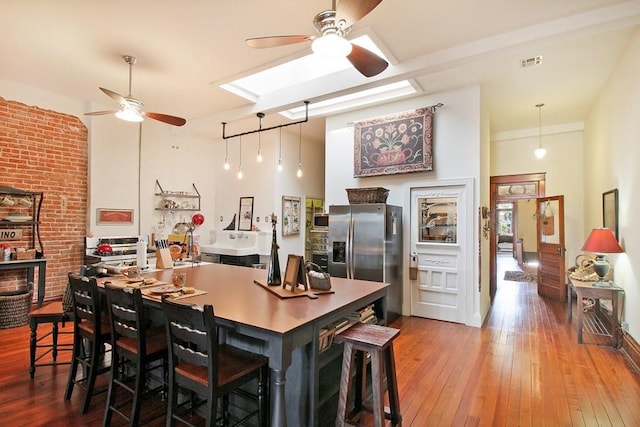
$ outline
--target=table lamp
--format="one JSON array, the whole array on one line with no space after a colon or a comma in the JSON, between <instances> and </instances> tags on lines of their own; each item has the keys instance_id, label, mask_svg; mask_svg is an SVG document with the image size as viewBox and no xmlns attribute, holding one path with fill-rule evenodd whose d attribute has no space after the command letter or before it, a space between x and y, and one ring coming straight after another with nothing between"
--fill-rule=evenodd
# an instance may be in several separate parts
<instances>
[{"instance_id":1,"label":"table lamp","mask_svg":"<svg viewBox=\"0 0 640 427\"><path fill-rule=\"evenodd\" d=\"M595 253L596 259L594 263L594 270L599 277L598 281L594 283L594 286L601 287L610 287L612 286L610 282L604 280L610 267L608 262L604 258L605 254L612 253L622 253L623 251L611 230L607 228L594 228L591 232L583 246L581 251Z\"/></svg>"}]
</instances>

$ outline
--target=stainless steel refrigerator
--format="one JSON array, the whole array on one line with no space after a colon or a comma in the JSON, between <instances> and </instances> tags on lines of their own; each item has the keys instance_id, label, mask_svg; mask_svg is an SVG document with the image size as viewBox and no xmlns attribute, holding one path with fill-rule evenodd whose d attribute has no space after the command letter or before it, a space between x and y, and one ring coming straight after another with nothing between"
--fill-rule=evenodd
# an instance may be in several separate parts
<instances>
[{"instance_id":1,"label":"stainless steel refrigerator","mask_svg":"<svg viewBox=\"0 0 640 427\"><path fill-rule=\"evenodd\" d=\"M391 283L387 293L387 319L390 323L401 314L402 306L402 207L383 204L355 204L351 205L330 205L329 210L328 258L328 271L331 276Z\"/></svg>"}]
</instances>

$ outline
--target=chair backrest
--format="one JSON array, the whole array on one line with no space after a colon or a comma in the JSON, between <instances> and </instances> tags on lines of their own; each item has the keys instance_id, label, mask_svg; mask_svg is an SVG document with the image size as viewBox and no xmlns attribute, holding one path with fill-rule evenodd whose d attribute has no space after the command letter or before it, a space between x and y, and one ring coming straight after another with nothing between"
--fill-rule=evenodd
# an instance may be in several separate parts
<instances>
[{"instance_id":1,"label":"chair backrest","mask_svg":"<svg viewBox=\"0 0 640 427\"><path fill-rule=\"evenodd\" d=\"M68 273L69 285L71 289L73 300L73 307L74 323L76 327L83 322L87 322L91 324L95 335L99 337L103 333L102 329L101 315L102 311L101 300L97 284L95 277L86 277L72 272Z\"/></svg>"},{"instance_id":2,"label":"chair backrest","mask_svg":"<svg viewBox=\"0 0 640 427\"><path fill-rule=\"evenodd\" d=\"M111 325L112 341L114 348L121 337L130 338L136 341L138 354L144 354L146 350L146 329L148 326L145 316L141 291L138 288L132 289L117 287L108 282L105 282L105 291L107 299L107 311L110 316Z\"/></svg>"},{"instance_id":3,"label":"chair backrest","mask_svg":"<svg viewBox=\"0 0 640 427\"><path fill-rule=\"evenodd\" d=\"M162 305L166 320L170 372L169 370L170 380L174 379L179 384L185 385L181 378L176 378L174 368L180 363L184 362L208 368L208 384L216 387L218 380L218 371L217 360L218 342L217 331L213 307L206 304L202 310L196 305L186 304L163 298ZM202 393L207 388L203 386Z\"/></svg>"}]
</instances>

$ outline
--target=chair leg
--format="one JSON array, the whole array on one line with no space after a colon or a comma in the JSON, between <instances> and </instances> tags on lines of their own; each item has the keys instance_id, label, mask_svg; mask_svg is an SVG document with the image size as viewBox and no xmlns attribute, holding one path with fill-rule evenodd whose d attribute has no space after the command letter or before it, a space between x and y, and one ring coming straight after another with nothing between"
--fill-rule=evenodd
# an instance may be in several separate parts
<instances>
[{"instance_id":1,"label":"chair leg","mask_svg":"<svg viewBox=\"0 0 640 427\"><path fill-rule=\"evenodd\" d=\"M392 344L385 351L384 357L385 359L385 367L387 374L387 385L390 407L390 418L392 422L392 426L401 426L402 417L400 411L399 399L396 374L395 369L395 363Z\"/></svg>"},{"instance_id":2,"label":"chair leg","mask_svg":"<svg viewBox=\"0 0 640 427\"><path fill-rule=\"evenodd\" d=\"M65 391L64 400L70 400L73 390L79 362L78 359L79 359L83 344L80 338L76 336L74 339L72 354L72 358L71 365L68 378L67 386Z\"/></svg>"},{"instance_id":3,"label":"chair leg","mask_svg":"<svg viewBox=\"0 0 640 427\"><path fill-rule=\"evenodd\" d=\"M178 384L174 381L172 372L169 372L168 395L167 410L166 427L171 427L175 426L175 419L174 417L177 406L178 390L177 392Z\"/></svg>"},{"instance_id":4,"label":"chair leg","mask_svg":"<svg viewBox=\"0 0 640 427\"><path fill-rule=\"evenodd\" d=\"M115 382L117 378L118 374L119 366L119 358L114 352L112 355L111 368L109 385L107 393L106 406L105 413L103 419L103 426L111 426L111 420L113 411L112 410L116 400L116 386Z\"/></svg>"},{"instance_id":5,"label":"chair leg","mask_svg":"<svg viewBox=\"0 0 640 427\"><path fill-rule=\"evenodd\" d=\"M136 376L134 392L132 406L132 411L130 421L130 425L137 425L139 418L142 401L142 395L145 389L147 372L146 371L146 367L142 360L138 359L137 362L137 372Z\"/></svg>"},{"instance_id":6,"label":"chair leg","mask_svg":"<svg viewBox=\"0 0 640 427\"><path fill-rule=\"evenodd\" d=\"M343 427L347 421L348 415L347 403L349 399L350 391L352 386L351 367L354 362L355 352L353 348L353 344L350 342L344 342L343 359L341 375L339 396L336 426Z\"/></svg>"},{"instance_id":7,"label":"chair leg","mask_svg":"<svg viewBox=\"0 0 640 427\"><path fill-rule=\"evenodd\" d=\"M59 331L58 326L58 322L53 322L52 329L52 358L53 362L56 362L57 358L58 350L58 335Z\"/></svg>"},{"instance_id":8,"label":"chair leg","mask_svg":"<svg viewBox=\"0 0 640 427\"><path fill-rule=\"evenodd\" d=\"M96 342L92 342L91 345L90 366L88 367L87 384L87 388L81 412L81 414L85 414L88 410L92 397L98 370L98 366L99 360L101 356L100 351L100 345Z\"/></svg>"},{"instance_id":9,"label":"chair leg","mask_svg":"<svg viewBox=\"0 0 640 427\"><path fill-rule=\"evenodd\" d=\"M35 320L31 319L30 322L30 330L31 328L30 337L30 366L29 371L31 379L34 379L35 371L36 343L37 345L37 328L38 324Z\"/></svg>"}]
</instances>

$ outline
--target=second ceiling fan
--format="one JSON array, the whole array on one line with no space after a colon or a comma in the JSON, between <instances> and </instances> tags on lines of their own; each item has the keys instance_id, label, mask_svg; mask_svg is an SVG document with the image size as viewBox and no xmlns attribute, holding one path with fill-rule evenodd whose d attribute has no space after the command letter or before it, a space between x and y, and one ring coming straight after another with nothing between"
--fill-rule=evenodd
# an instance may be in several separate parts
<instances>
[{"instance_id":1,"label":"second ceiling fan","mask_svg":"<svg viewBox=\"0 0 640 427\"><path fill-rule=\"evenodd\" d=\"M123 120L135 122L141 122L146 117L176 126L183 126L187 121L183 118L160 113L148 112L144 112L142 108L144 104L137 99L132 97L131 93L132 79L132 68L137 62L137 58L129 55L124 55L123 58L126 63L129 64L129 91L126 97L108 89L98 87L101 91L119 103L121 108L120 110L99 111L86 113L84 114L89 116L96 115L101 115L114 114L119 118Z\"/></svg>"},{"instance_id":2,"label":"second ceiling fan","mask_svg":"<svg viewBox=\"0 0 640 427\"><path fill-rule=\"evenodd\" d=\"M345 56L354 67L362 74L367 77L372 77L384 71L388 67L388 62L374 53L360 46L348 41L344 36L350 32L353 25L374 9L383 0L342 0L337 3L333 0L333 6L331 10L321 12L314 17L313 23L320 36L308 35L288 35L251 38L244 40L247 45L254 48L265 48L281 46L311 41L314 52L331 56Z\"/></svg>"}]
</instances>

